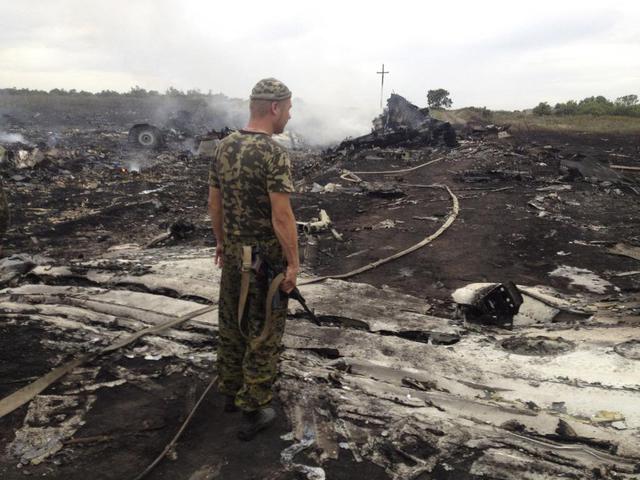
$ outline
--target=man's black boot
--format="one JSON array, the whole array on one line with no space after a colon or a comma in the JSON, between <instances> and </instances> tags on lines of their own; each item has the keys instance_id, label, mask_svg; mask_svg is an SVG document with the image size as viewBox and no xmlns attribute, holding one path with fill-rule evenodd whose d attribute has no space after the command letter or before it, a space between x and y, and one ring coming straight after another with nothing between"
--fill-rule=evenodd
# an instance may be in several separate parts
<instances>
[{"instance_id":1,"label":"man's black boot","mask_svg":"<svg viewBox=\"0 0 640 480\"><path fill-rule=\"evenodd\" d=\"M238 432L238 438L244 441L248 441L254 438L256 434L270 427L276 421L276 411L271 407L266 407L264 408L250 412L245 412L245 420L244 424Z\"/></svg>"},{"instance_id":2,"label":"man's black boot","mask_svg":"<svg viewBox=\"0 0 640 480\"><path fill-rule=\"evenodd\" d=\"M229 395L225 395L224 412L229 413L237 412L239 409L235 404L235 396Z\"/></svg>"}]
</instances>

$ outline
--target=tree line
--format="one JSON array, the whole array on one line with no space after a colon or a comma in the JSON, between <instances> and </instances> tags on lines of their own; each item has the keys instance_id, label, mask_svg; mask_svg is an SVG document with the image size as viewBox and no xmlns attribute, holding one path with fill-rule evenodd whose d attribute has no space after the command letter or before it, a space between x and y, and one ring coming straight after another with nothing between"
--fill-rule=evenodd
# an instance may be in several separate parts
<instances>
[{"instance_id":1,"label":"tree line","mask_svg":"<svg viewBox=\"0 0 640 480\"><path fill-rule=\"evenodd\" d=\"M173 97L210 97L220 95L218 94L213 94L210 89L208 93L204 93L197 89L191 89L184 91L170 87L162 93L156 90L147 90L138 86L134 86L127 92L120 92L108 89L97 92L91 92L83 90L69 89L69 90L57 88L49 90L45 90L22 88L0 88L0 95L44 95L61 96L98 97L132 97L139 98L164 96Z\"/></svg>"},{"instance_id":2,"label":"tree line","mask_svg":"<svg viewBox=\"0 0 640 480\"><path fill-rule=\"evenodd\" d=\"M594 115L598 116L605 115L612 115L640 117L640 105L638 101L638 96L633 94L618 97L614 102L603 96L593 96L585 98L579 101L572 100L562 103L557 103L553 108L548 102L540 102L533 110L534 115Z\"/></svg>"}]
</instances>

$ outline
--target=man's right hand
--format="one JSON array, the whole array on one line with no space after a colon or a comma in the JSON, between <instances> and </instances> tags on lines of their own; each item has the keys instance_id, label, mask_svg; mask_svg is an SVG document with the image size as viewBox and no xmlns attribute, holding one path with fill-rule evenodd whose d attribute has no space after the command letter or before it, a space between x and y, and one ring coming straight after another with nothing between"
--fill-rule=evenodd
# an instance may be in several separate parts
<instances>
[{"instance_id":1,"label":"man's right hand","mask_svg":"<svg viewBox=\"0 0 640 480\"><path fill-rule=\"evenodd\" d=\"M280 289L286 293L290 293L296 286L298 270L298 267L287 266L285 273L285 277L280 286Z\"/></svg>"}]
</instances>

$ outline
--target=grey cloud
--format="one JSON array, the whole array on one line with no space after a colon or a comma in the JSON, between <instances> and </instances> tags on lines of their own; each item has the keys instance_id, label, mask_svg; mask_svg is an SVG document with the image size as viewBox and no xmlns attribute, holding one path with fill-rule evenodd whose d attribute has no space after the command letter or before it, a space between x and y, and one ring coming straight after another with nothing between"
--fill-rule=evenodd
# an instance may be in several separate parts
<instances>
[{"instance_id":1,"label":"grey cloud","mask_svg":"<svg viewBox=\"0 0 640 480\"><path fill-rule=\"evenodd\" d=\"M573 17L551 18L526 27L496 36L485 43L480 43L480 49L492 51L519 51L561 46L586 39L591 39L609 32L614 29L620 18L618 14L611 12L597 14L577 15Z\"/></svg>"},{"instance_id":2,"label":"grey cloud","mask_svg":"<svg viewBox=\"0 0 640 480\"><path fill-rule=\"evenodd\" d=\"M150 0L95 2L64 0L44 2L26 0L0 4L0 17L4 20L0 35L0 86L40 86L50 78L68 78L69 84L43 87L125 90L136 84L148 89L164 90L171 85L181 89L198 88L245 99L253 83L262 76L280 77L305 101L294 114L292 124L332 138L343 133L366 133L378 102L379 78L375 73L383 61L391 73L385 80L387 94L393 90L424 106L428 88L449 88L457 107L472 102L481 105L520 108L567 90L569 84L579 93L593 88L594 81L609 81L612 75L626 81L616 88L624 89L634 80L622 60L604 76L596 57L582 65L564 64L554 56L558 49L616 42L629 49L627 65L638 65L632 54L638 51L638 30L629 28L638 9L629 14L626 7L604 5L576 6L576 12L546 13L539 7L529 21L515 8L502 9L495 6L471 9L477 12L486 10L486 15L458 30L454 21L450 28L430 29L430 13L438 17L438 6L425 7L416 2L386 10L369 7L356 22L345 19L342 7L336 3L321 8L334 10L322 15L307 15L301 5L272 15L267 11L247 29L243 18L230 14L211 17L211 28L193 18L208 3L192 1ZM31 59L14 58L11 47L48 48L42 65ZM255 4L238 4L229 8L255 18ZM216 27L238 24L238 33L225 37ZM19 84L21 74L41 85ZM403 16L407 16L411 31L404 29ZM332 123L340 126L339 132L330 132ZM81 84L83 78L91 78L94 84ZM464 5L456 15L464 15Z\"/></svg>"}]
</instances>

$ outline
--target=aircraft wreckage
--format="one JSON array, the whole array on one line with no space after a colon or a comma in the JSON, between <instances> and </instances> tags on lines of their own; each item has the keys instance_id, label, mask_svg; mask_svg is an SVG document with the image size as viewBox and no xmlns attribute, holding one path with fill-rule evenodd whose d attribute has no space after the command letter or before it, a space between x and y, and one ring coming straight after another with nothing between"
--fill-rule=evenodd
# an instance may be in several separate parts
<instances>
[{"instance_id":1,"label":"aircraft wreckage","mask_svg":"<svg viewBox=\"0 0 640 480\"><path fill-rule=\"evenodd\" d=\"M387 101L387 105L383 113L373 121L374 127L370 134L343 141L335 150L374 147L392 147L396 146L413 147L432 145L445 145L453 148L457 145L455 129L449 123L438 120L430 116L428 108L420 108L410 103L403 97L397 94L392 94Z\"/></svg>"},{"instance_id":2,"label":"aircraft wreckage","mask_svg":"<svg viewBox=\"0 0 640 480\"><path fill-rule=\"evenodd\" d=\"M170 146L158 153L123 152L127 131L72 131L54 148L32 147L16 146L7 180L10 204L26 204L6 237L10 256L0 260L0 389L0 478L14 480L30 475L77 480L91 474L104 479L140 478L154 459L160 459L148 478L381 479L636 479L640 474L640 407L637 271L628 265L640 259L632 230L636 183L599 162L581 143L577 152L561 143L514 142L497 136L504 130L454 138L459 147L448 148L445 127L398 96L392 96L372 135L350 140L329 153L297 153L293 157L300 194L295 199L307 269L299 288L320 321L317 326L300 306L291 302L276 396L284 421L247 448L234 440L235 417L223 414L218 394L207 390L215 376L217 325L218 271L213 267L209 221L204 214L208 160ZM628 154L606 145L619 163ZM42 255L16 254L31 250L43 251Z\"/></svg>"}]
</instances>

